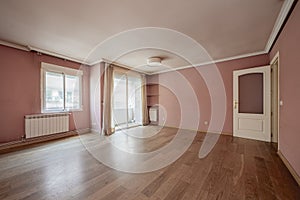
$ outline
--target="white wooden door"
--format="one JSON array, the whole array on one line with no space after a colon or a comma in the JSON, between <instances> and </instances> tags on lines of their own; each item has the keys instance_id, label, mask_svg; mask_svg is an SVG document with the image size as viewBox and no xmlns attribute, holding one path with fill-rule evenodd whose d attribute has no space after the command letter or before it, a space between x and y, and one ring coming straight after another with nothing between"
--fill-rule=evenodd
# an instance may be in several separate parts
<instances>
[{"instance_id":1,"label":"white wooden door","mask_svg":"<svg viewBox=\"0 0 300 200\"><path fill-rule=\"evenodd\" d=\"M271 138L270 127L271 111L270 107L271 103L270 98L270 66L262 66L264 67L248 68L250 69L238 70L233 72L233 136L239 137L258 140L270 142Z\"/></svg>"}]
</instances>

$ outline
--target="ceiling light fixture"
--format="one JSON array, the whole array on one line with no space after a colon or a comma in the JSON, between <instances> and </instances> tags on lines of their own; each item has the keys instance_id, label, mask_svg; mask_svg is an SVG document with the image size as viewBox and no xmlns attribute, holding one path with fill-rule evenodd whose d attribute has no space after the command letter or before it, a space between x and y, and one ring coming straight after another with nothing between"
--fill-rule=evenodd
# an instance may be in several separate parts
<instances>
[{"instance_id":1,"label":"ceiling light fixture","mask_svg":"<svg viewBox=\"0 0 300 200\"><path fill-rule=\"evenodd\" d=\"M153 67L157 67L162 65L161 62L162 59L159 57L151 57L147 59L147 65Z\"/></svg>"}]
</instances>

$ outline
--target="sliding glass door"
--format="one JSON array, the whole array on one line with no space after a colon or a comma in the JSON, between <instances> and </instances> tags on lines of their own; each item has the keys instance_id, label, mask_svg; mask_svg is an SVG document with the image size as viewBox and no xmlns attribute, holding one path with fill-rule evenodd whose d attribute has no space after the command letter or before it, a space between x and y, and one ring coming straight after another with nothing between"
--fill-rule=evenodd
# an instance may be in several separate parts
<instances>
[{"instance_id":1,"label":"sliding glass door","mask_svg":"<svg viewBox=\"0 0 300 200\"><path fill-rule=\"evenodd\" d=\"M125 75L114 72L114 79L113 102L112 108L113 114L112 116L113 122L116 128L118 128L118 126L127 126L127 79Z\"/></svg>"},{"instance_id":2,"label":"sliding glass door","mask_svg":"<svg viewBox=\"0 0 300 200\"><path fill-rule=\"evenodd\" d=\"M141 89L142 81L140 75L135 75L127 74L116 71L114 73L114 80L113 101L112 105L113 109L113 121L115 125L116 129L126 128L134 126L142 125L142 106Z\"/></svg>"},{"instance_id":3,"label":"sliding glass door","mask_svg":"<svg viewBox=\"0 0 300 200\"><path fill-rule=\"evenodd\" d=\"M142 107L141 100L142 102L141 95L141 83L142 85L141 78L139 77L131 76L127 76L127 80L128 100L128 112L129 120L128 122L132 124L130 125L138 124L138 125L142 124Z\"/></svg>"}]
</instances>

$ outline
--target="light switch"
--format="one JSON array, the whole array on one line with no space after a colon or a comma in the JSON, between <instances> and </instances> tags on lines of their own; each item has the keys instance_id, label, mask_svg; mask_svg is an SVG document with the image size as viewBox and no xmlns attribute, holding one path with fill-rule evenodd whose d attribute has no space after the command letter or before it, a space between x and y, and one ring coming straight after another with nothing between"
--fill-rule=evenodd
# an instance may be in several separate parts
<instances>
[{"instance_id":1,"label":"light switch","mask_svg":"<svg viewBox=\"0 0 300 200\"><path fill-rule=\"evenodd\" d=\"M283 101L281 99L279 102L280 107L281 106L283 106Z\"/></svg>"}]
</instances>

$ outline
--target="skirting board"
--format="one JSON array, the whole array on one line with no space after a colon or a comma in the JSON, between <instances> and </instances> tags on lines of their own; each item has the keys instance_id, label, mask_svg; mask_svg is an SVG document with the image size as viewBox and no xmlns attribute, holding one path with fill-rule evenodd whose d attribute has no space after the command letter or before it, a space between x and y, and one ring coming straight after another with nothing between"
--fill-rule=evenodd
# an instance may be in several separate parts
<instances>
[{"instance_id":1,"label":"skirting board","mask_svg":"<svg viewBox=\"0 0 300 200\"><path fill-rule=\"evenodd\" d=\"M279 156L283 162L290 172L291 174L294 178L300 187L300 178L299 176L293 168L289 162L284 156L279 149L278 152L277 152Z\"/></svg>"},{"instance_id":2,"label":"skirting board","mask_svg":"<svg viewBox=\"0 0 300 200\"><path fill-rule=\"evenodd\" d=\"M184 128L184 129L181 130L196 131L198 133L202 133L207 134L205 133L219 134L229 136L233 136L233 133L225 132L209 131L209 132L201 130L189 129ZM156 126L171 128L179 129L178 127L170 126L163 126L159 124L156 124ZM155 125L153 124L148 124L151 125Z\"/></svg>"},{"instance_id":3,"label":"skirting board","mask_svg":"<svg viewBox=\"0 0 300 200\"><path fill-rule=\"evenodd\" d=\"M40 143L53 140L59 139L67 137L76 136L78 135L77 131L67 131L69 132L55 134L33 138L27 139L21 141L11 142L0 145L0 153L4 153L8 152L13 151L16 149L22 148L23 147L29 145Z\"/></svg>"}]
</instances>

